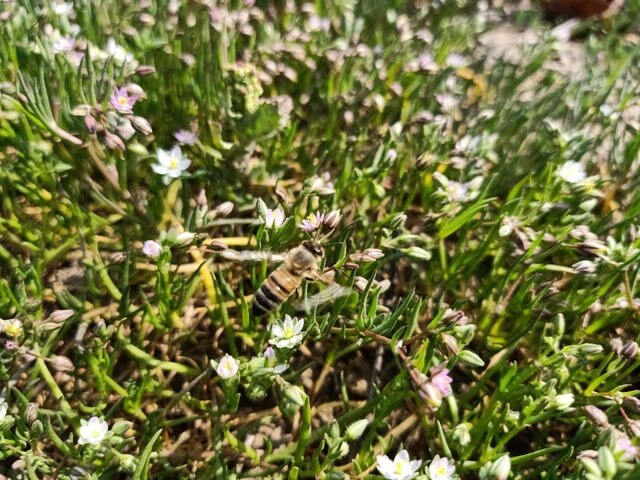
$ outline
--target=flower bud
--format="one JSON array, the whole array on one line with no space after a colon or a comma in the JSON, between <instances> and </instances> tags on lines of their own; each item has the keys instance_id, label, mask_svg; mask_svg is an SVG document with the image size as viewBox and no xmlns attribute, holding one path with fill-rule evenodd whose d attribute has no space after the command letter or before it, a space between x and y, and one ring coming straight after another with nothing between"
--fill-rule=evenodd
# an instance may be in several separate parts
<instances>
[{"instance_id":1,"label":"flower bud","mask_svg":"<svg viewBox=\"0 0 640 480\"><path fill-rule=\"evenodd\" d=\"M141 65L136 69L136 73L137 75L144 76L152 74L156 72L156 70L154 66L150 65Z\"/></svg>"},{"instance_id":2,"label":"flower bud","mask_svg":"<svg viewBox=\"0 0 640 480\"><path fill-rule=\"evenodd\" d=\"M452 439L459 445L463 447L469 444L471 440L470 430L466 422L461 424L457 425L454 429L452 433Z\"/></svg>"},{"instance_id":3,"label":"flower bud","mask_svg":"<svg viewBox=\"0 0 640 480\"><path fill-rule=\"evenodd\" d=\"M453 328L453 333L460 343L464 345L468 344L472 340L475 333L475 325L471 324L466 324L464 325L458 325Z\"/></svg>"},{"instance_id":4,"label":"flower bud","mask_svg":"<svg viewBox=\"0 0 640 480\"><path fill-rule=\"evenodd\" d=\"M406 255L414 259L428 261L432 259L432 254L428 251L422 248L416 246L412 246L402 251L406 254Z\"/></svg>"},{"instance_id":5,"label":"flower bud","mask_svg":"<svg viewBox=\"0 0 640 480\"><path fill-rule=\"evenodd\" d=\"M622 404L627 407L632 409L637 412L640 412L640 401L638 398L630 396L624 396L622 399Z\"/></svg>"},{"instance_id":6,"label":"flower bud","mask_svg":"<svg viewBox=\"0 0 640 480\"><path fill-rule=\"evenodd\" d=\"M233 202L227 201L217 206L215 210L218 215L222 216L226 216L230 214L233 210L234 206Z\"/></svg>"},{"instance_id":7,"label":"flower bud","mask_svg":"<svg viewBox=\"0 0 640 480\"><path fill-rule=\"evenodd\" d=\"M640 437L640 420L635 420L627 418L625 421L628 429L631 434L635 437Z\"/></svg>"},{"instance_id":8,"label":"flower bud","mask_svg":"<svg viewBox=\"0 0 640 480\"><path fill-rule=\"evenodd\" d=\"M389 223L389 227L392 229L397 230L403 229L405 225L407 219L407 215L403 213L397 213L395 214L394 214Z\"/></svg>"},{"instance_id":9,"label":"flower bud","mask_svg":"<svg viewBox=\"0 0 640 480\"><path fill-rule=\"evenodd\" d=\"M345 440L350 441L356 440L361 437L365 430L369 424L369 421L365 419L361 419L351 424L347 429L345 433Z\"/></svg>"},{"instance_id":10,"label":"flower bud","mask_svg":"<svg viewBox=\"0 0 640 480\"><path fill-rule=\"evenodd\" d=\"M617 467L615 458L611 450L607 446L603 446L599 448L597 461L598 465L607 478L613 478L617 471Z\"/></svg>"},{"instance_id":11,"label":"flower bud","mask_svg":"<svg viewBox=\"0 0 640 480\"><path fill-rule=\"evenodd\" d=\"M58 324L62 324L68 319L75 314L74 310L68 309L64 309L62 310L56 310L50 314L46 321L51 322Z\"/></svg>"},{"instance_id":12,"label":"flower bud","mask_svg":"<svg viewBox=\"0 0 640 480\"><path fill-rule=\"evenodd\" d=\"M550 404L551 407L562 411L565 410L569 410L573 404L575 399L574 395L570 393L561 394L557 395L551 399Z\"/></svg>"},{"instance_id":13,"label":"flower bud","mask_svg":"<svg viewBox=\"0 0 640 480\"><path fill-rule=\"evenodd\" d=\"M628 341L623 347L621 351L621 355L627 359L632 360L636 358L638 351L638 344L634 341Z\"/></svg>"},{"instance_id":14,"label":"flower bud","mask_svg":"<svg viewBox=\"0 0 640 480\"><path fill-rule=\"evenodd\" d=\"M469 350L464 350L460 352L459 359L464 362L472 366L477 367L484 367L485 363L477 354Z\"/></svg>"},{"instance_id":15,"label":"flower bud","mask_svg":"<svg viewBox=\"0 0 640 480\"><path fill-rule=\"evenodd\" d=\"M104 137L105 144L108 149L113 151L118 150L124 152L126 149L125 145L123 141L120 137L109 132L105 130Z\"/></svg>"},{"instance_id":16,"label":"flower bud","mask_svg":"<svg viewBox=\"0 0 640 480\"><path fill-rule=\"evenodd\" d=\"M460 350L457 341L455 337L449 334L444 334L444 332L441 336L441 340L447 350L449 354L454 356L458 355Z\"/></svg>"},{"instance_id":17,"label":"flower bud","mask_svg":"<svg viewBox=\"0 0 640 480\"><path fill-rule=\"evenodd\" d=\"M300 386L288 384L284 390L284 394L286 398L296 405L300 407L304 405L307 396L303 389Z\"/></svg>"},{"instance_id":18,"label":"flower bud","mask_svg":"<svg viewBox=\"0 0 640 480\"><path fill-rule=\"evenodd\" d=\"M151 126L149 122L144 118L140 116L134 116L131 118L131 122L134 128L144 134L147 135L151 134L153 131Z\"/></svg>"},{"instance_id":19,"label":"flower bud","mask_svg":"<svg viewBox=\"0 0 640 480\"><path fill-rule=\"evenodd\" d=\"M336 227L339 223L342 217L342 216L339 209L338 210L334 210L326 214L323 221L324 225L331 229L335 229Z\"/></svg>"},{"instance_id":20,"label":"flower bud","mask_svg":"<svg viewBox=\"0 0 640 480\"><path fill-rule=\"evenodd\" d=\"M595 406L591 405L588 405L584 407L587 414L591 421L597 426L601 428L606 428L610 426L607 415L602 410Z\"/></svg>"},{"instance_id":21,"label":"flower bud","mask_svg":"<svg viewBox=\"0 0 640 480\"><path fill-rule=\"evenodd\" d=\"M510 474L511 468L511 464L509 455L505 454L497 460L493 462L489 470L489 480L506 480Z\"/></svg>"},{"instance_id":22,"label":"flower bud","mask_svg":"<svg viewBox=\"0 0 640 480\"><path fill-rule=\"evenodd\" d=\"M575 274L590 274L595 272L597 268L596 264L589 260L583 260L572 264L572 268Z\"/></svg>"},{"instance_id":23,"label":"flower bud","mask_svg":"<svg viewBox=\"0 0 640 480\"><path fill-rule=\"evenodd\" d=\"M599 467L596 461L589 457L580 457L580 461L583 467L587 473L592 475L594 479L595 478L604 478L602 472Z\"/></svg>"},{"instance_id":24,"label":"flower bud","mask_svg":"<svg viewBox=\"0 0 640 480\"><path fill-rule=\"evenodd\" d=\"M37 404L32 402L30 403L29 403L25 409L24 414L24 419L27 424L30 425L37 419L38 415L38 411L39 409Z\"/></svg>"},{"instance_id":25,"label":"flower bud","mask_svg":"<svg viewBox=\"0 0 640 480\"><path fill-rule=\"evenodd\" d=\"M67 372L72 371L74 367L73 363L68 357L59 355L54 355L48 359L49 364L51 365L54 370L63 372Z\"/></svg>"},{"instance_id":26,"label":"flower bud","mask_svg":"<svg viewBox=\"0 0 640 480\"><path fill-rule=\"evenodd\" d=\"M94 117L90 115L86 115L84 118L85 127L86 127L88 132L91 134L95 134L96 130L96 125L97 125L96 121Z\"/></svg>"}]
</instances>

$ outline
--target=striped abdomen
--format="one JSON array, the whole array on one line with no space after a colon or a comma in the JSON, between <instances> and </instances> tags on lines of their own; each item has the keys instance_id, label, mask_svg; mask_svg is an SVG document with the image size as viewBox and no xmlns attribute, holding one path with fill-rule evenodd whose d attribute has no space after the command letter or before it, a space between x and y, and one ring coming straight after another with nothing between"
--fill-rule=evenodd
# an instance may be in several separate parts
<instances>
[{"instance_id":1,"label":"striped abdomen","mask_svg":"<svg viewBox=\"0 0 640 480\"><path fill-rule=\"evenodd\" d=\"M282 264L266 278L254 296L252 306L252 314L255 316L262 316L274 310L277 306L285 301L296 289L301 283L302 277L294 275L287 270Z\"/></svg>"}]
</instances>

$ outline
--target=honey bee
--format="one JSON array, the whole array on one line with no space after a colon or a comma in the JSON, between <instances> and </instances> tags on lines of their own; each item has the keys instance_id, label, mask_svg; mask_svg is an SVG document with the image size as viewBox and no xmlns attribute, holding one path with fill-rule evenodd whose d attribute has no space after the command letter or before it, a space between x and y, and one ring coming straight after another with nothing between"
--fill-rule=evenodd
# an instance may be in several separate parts
<instances>
[{"instance_id":1,"label":"honey bee","mask_svg":"<svg viewBox=\"0 0 640 480\"><path fill-rule=\"evenodd\" d=\"M276 309L278 305L286 301L301 284L303 280L315 280L320 278L319 269L320 262L325 255L322 246L317 241L305 241L300 245L290 250L286 255L282 264L267 277L254 295L252 306L252 315L257 316L263 316Z\"/></svg>"}]
</instances>

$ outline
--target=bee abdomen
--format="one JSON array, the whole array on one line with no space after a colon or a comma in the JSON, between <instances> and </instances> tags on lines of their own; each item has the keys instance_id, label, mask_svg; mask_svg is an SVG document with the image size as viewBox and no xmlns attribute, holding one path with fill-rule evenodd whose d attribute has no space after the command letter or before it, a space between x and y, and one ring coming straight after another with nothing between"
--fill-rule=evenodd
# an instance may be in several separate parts
<instances>
[{"instance_id":1,"label":"bee abdomen","mask_svg":"<svg viewBox=\"0 0 640 480\"><path fill-rule=\"evenodd\" d=\"M252 305L252 314L255 316L261 316L273 311L276 307L287 299L295 289L297 285L294 278L282 271L276 270L266 279L255 294Z\"/></svg>"}]
</instances>

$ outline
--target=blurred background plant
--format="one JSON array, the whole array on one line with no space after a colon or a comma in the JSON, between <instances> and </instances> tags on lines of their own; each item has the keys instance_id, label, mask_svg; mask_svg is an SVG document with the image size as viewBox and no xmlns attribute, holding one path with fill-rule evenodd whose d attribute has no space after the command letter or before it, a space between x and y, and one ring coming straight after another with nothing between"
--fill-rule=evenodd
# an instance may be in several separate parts
<instances>
[{"instance_id":1,"label":"blurred background plant","mask_svg":"<svg viewBox=\"0 0 640 480\"><path fill-rule=\"evenodd\" d=\"M23 0L0 3L0 450L0 474L13 478L264 478L362 478L366 476L446 478L637 478L638 394L638 247L640 119L637 17L640 1L628 0L618 15L575 22L545 18L537 3L451 0L374 2L130 1L34 2ZM258 253L277 254L323 233L324 263L351 292L301 311L289 300L266 320L250 317L251 296L274 266ZM312 299L332 288L303 281L299 297Z\"/></svg>"}]
</instances>

